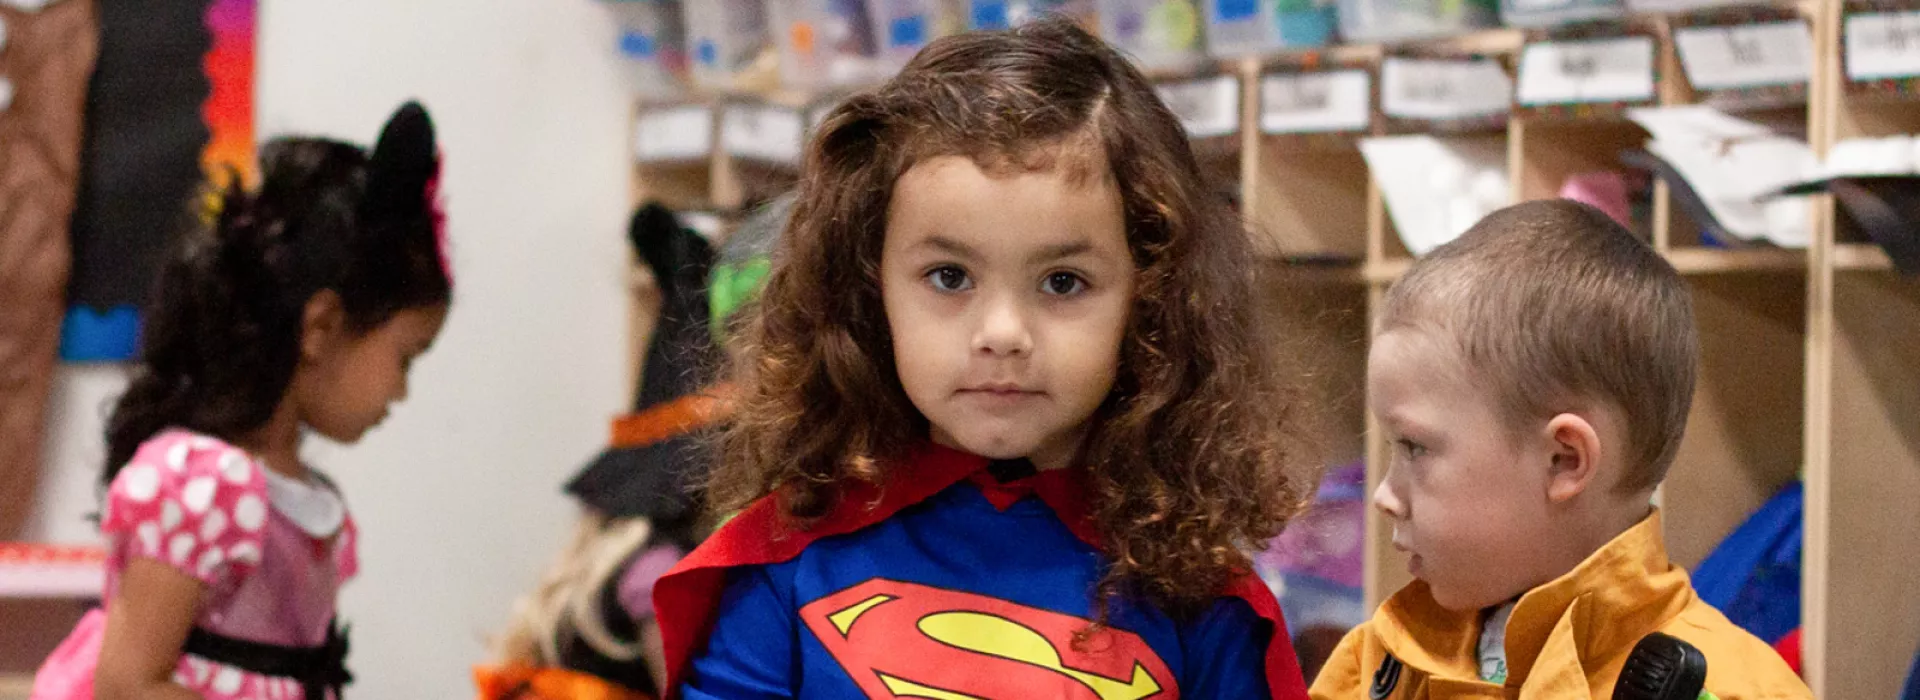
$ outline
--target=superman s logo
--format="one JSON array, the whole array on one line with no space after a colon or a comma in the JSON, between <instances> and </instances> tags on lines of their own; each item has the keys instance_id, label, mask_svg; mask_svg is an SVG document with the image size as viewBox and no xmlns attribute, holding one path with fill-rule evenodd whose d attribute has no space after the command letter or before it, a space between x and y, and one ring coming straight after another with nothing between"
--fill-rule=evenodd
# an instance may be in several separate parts
<instances>
[{"instance_id":1,"label":"superman s logo","mask_svg":"<svg viewBox=\"0 0 1920 700\"><path fill-rule=\"evenodd\" d=\"M1063 700L1175 700L1179 696L1171 671L1143 639L1133 633L1109 628L1089 640L1084 651L1073 649L1074 634L1090 625L1089 620L972 593L875 578L807 604L799 612L807 626L870 699L999 700L1014 698L1059 698Z\"/></svg>"}]
</instances>

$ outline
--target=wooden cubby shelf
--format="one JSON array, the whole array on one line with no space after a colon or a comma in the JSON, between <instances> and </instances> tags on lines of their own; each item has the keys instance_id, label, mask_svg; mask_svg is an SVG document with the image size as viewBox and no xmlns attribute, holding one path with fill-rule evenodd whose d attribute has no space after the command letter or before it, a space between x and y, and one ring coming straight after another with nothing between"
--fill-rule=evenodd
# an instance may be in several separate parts
<instances>
[{"instance_id":1,"label":"wooden cubby shelf","mask_svg":"<svg viewBox=\"0 0 1920 700\"><path fill-rule=\"evenodd\" d=\"M1886 255L1847 227L1829 197L1815 196L1808 248L1709 247L1658 182L1645 189L1631 225L1684 275L1693 293L1702 345L1697 393L1678 461L1661 494L1675 563L1692 568L1766 500L1797 479L1806 485L1802 598L1805 671L1817 698L1894 698L1920 643L1920 601L1909 555L1920 534L1920 360L1920 282L1896 276ZM1389 55L1495 56L1511 71L1532 33L1506 29L1403 45L1358 45L1218 62L1196 72L1156 75L1160 81L1224 74L1239 76L1241 110L1238 134L1195 142L1206 172L1234 200L1266 259L1267 303L1283 344L1303 362L1315 406L1306 417L1333 465L1366 460L1370 487L1382 474L1388 451L1367 410L1364 383L1368 332L1385 291L1413 265L1358 147L1362 137L1389 133L1377 97L1380 63ZM1806 139L1819 156L1841 138L1920 133L1920 102L1856 96L1844 82L1840 58L1842 0L1806 0L1777 6L1808 22L1816 55L1805 94L1739 111L1739 116ZM1624 168L1619 152L1643 146L1648 134L1615 109L1570 118L1517 109L1503 128L1447 135L1504 147L1512 201L1554 197L1569 175ZM1340 134L1264 134L1259 87L1275 71L1354 69L1367 70L1374 85L1369 130ZM757 176L718 154L704 167L636 167L636 194L702 207L739 207ZM1656 46L1656 92L1644 105L1727 104L1689 85L1672 40L1679 17L1634 16L1632 24L1651 27ZM1369 607L1407 582L1404 559L1389 546L1388 524L1369 512L1364 582ZM635 312L636 342L644 341L648 313Z\"/></svg>"}]
</instances>

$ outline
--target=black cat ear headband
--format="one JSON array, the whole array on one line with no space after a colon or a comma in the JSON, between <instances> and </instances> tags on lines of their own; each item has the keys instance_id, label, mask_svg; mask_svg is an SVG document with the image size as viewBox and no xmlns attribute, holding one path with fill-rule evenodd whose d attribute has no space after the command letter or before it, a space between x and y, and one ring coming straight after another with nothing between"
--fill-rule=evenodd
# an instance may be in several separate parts
<instances>
[{"instance_id":1,"label":"black cat ear headband","mask_svg":"<svg viewBox=\"0 0 1920 700\"><path fill-rule=\"evenodd\" d=\"M410 101L398 109L387 122L370 158L365 199L362 204L362 220L372 225L389 225L402 236L431 236L430 240L406 240L406 246L431 244L437 252L440 270L451 287L452 278L444 216L439 197L441 162L431 118L419 103Z\"/></svg>"}]
</instances>

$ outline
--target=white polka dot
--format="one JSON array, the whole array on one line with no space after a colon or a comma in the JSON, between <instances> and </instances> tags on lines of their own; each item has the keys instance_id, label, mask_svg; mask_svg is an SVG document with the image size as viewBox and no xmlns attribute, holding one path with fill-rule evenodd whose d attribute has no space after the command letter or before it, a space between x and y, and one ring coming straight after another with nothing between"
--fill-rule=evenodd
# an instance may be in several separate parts
<instances>
[{"instance_id":1,"label":"white polka dot","mask_svg":"<svg viewBox=\"0 0 1920 700\"><path fill-rule=\"evenodd\" d=\"M171 561L183 565L189 563L193 548L197 545L197 541L192 534L183 532L174 536L169 543L168 553Z\"/></svg>"},{"instance_id":2,"label":"white polka dot","mask_svg":"<svg viewBox=\"0 0 1920 700\"><path fill-rule=\"evenodd\" d=\"M210 671L208 662L196 656L187 656L188 667L191 671L193 684L204 684L210 675Z\"/></svg>"},{"instance_id":3,"label":"white polka dot","mask_svg":"<svg viewBox=\"0 0 1920 700\"><path fill-rule=\"evenodd\" d=\"M179 525L182 519L181 509L175 501L169 499L162 502L161 507L161 527L163 531L171 532Z\"/></svg>"},{"instance_id":4,"label":"white polka dot","mask_svg":"<svg viewBox=\"0 0 1920 700\"><path fill-rule=\"evenodd\" d=\"M167 466L176 471L184 470L189 455L190 447L186 442L180 442L173 445L168 451L166 457L166 462Z\"/></svg>"},{"instance_id":5,"label":"white polka dot","mask_svg":"<svg viewBox=\"0 0 1920 700\"><path fill-rule=\"evenodd\" d=\"M227 559L232 562L254 565L259 565L261 558L261 553L257 545L252 542L243 542L232 547L228 550Z\"/></svg>"},{"instance_id":6,"label":"white polka dot","mask_svg":"<svg viewBox=\"0 0 1920 700\"><path fill-rule=\"evenodd\" d=\"M137 463L127 466L119 477L123 482L124 493L135 502L142 503L150 502L158 493L159 483L159 475L150 465Z\"/></svg>"},{"instance_id":7,"label":"white polka dot","mask_svg":"<svg viewBox=\"0 0 1920 700\"><path fill-rule=\"evenodd\" d=\"M210 477L198 477L189 481L181 493L181 500L188 510L197 515L204 512L212 503L217 485L216 481Z\"/></svg>"},{"instance_id":8,"label":"white polka dot","mask_svg":"<svg viewBox=\"0 0 1920 700\"><path fill-rule=\"evenodd\" d=\"M216 692L227 695L232 695L239 691L242 679L239 673L234 668L221 668L215 676L212 687Z\"/></svg>"},{"instance_id":9,"label":"white polka dot","mask_svg":"<svg viewBox=\"0 0 1920 700\"><path fill-rule=\"evenodd\" d=\"M161 534L157 523L147 522L140 525L136 530L136 535L139 545L139 552L143 554L157 554L160 550L160 540Z\"/></svg>"},{"instance_id":10,"label":"white polka dot","mask_svg":"<svg viewBox=\"0 0 1920 700\"><path fill-rule=\"evenodd\" d=\"M218 548L208 547L202 555L196 567L197 573L203 577L211 577L215 569L224 563L224 555Z\"/></svg>"},{"instance_id":11,"label":"white polka dot","mask_svg":"<svg viewBox=\"0 0 1920 700\"><path fill-rule=\"evenodd\" d=\"M223 534L228 524L224 511L217 509L212 509L204 517L201 524L200 533L202 540L211 542L217 541L221 534Z\"/></svg>"},{"instance_id":12,"label":"white polka dot","mask_svg":"<svg viewBox=\"0 0 1920 700\"><path fill-rule=\"evenodd\" d=\"M234 450L223 455L220 461L220 469L223 476L227 481L236 484L245 484L251 479L250 461L242 451Z\"/></svg>"},{"instance_id":13,"label":"white polka dot","mask_svg":"<svg viewBox=\"0 0 1920 700\"><path fill-rule=\"evenodd\" d=\"M248 532L258 531L264 523L266 514L266 507L259 497L253 494L247 494L242 496L234 506L234 522Z\"/></svg>"}]
</instances>

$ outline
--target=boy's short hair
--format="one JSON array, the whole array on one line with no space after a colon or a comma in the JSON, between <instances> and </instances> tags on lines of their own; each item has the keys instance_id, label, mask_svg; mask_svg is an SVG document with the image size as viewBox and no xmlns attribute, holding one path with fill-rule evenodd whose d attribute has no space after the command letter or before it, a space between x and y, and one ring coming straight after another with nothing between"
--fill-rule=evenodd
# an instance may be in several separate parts
<instances>
[{"instance_id":1,"label":"boy's short hair","mask_svg":"<svg viewBox=\"0 0 1920 700\"><path fill-rule=\"evenodd\" d=\"M1567 200L1541 200L1511 206L1488 215L1457 239L1424 256L1387 292L1375 334L1404 327L1435 331L1452 342L1466 368L1487 383L1508 419L1518 424L1570 411L1577 400L1600 400L1621 410L1626 430L1627 466L1619 485L1626 493L1651 488L1663 480L1681 441L1693 394L1698 346L1689 290L1674 268L1650 247L1598 209Z\"/></svg>"}]
</instances>

